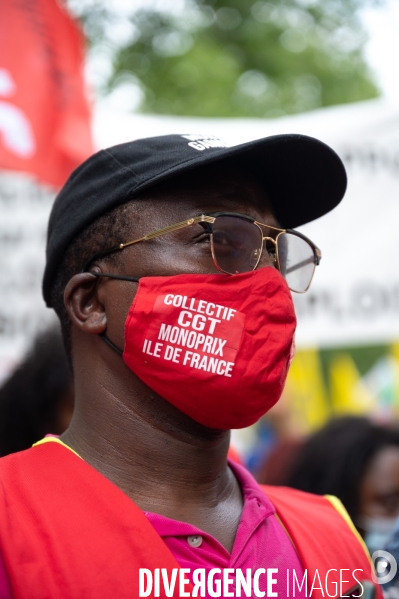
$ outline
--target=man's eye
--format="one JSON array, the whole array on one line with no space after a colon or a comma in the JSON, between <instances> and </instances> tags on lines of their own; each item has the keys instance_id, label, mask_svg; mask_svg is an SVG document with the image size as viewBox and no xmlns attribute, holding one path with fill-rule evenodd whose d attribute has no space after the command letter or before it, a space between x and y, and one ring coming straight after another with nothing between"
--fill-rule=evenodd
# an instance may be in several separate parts
<instances>
[{"instance_id":1,"label":"man's eye","mask_svg":"<svg viewBox=\"0 0 399 599\"><path fill-rule=\"evenodd\" d=\"M209 243L210 239L210 234L206 232L202 232L193 238L193 242L196 243Z\"/></svg>"}]
</instances>

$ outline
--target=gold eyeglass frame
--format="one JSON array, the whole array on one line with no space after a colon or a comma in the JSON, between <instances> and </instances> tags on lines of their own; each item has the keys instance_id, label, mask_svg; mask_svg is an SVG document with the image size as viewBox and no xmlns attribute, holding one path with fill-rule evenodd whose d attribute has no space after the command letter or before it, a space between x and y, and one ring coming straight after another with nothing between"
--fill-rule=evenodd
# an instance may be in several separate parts
<instances>
[{"instance_id":1,"label":"gold eyeglass frame","mask_svg":"<svg viewBox=\"0 0 399 599\"><path fill-rule=\"evenodd\" d=\"M249 216L231 212L220 212L213 215L202 215L185 220L154 231L147 234L140 238L120 244L94 254L84 265L81 272L86 272L91 264L98 259L125 248L143 241L147 241L166 234L171 233L196 224L205 223L213 224L218 216L230 216L240 218L249 221L258 227L261 233L262 238L262 242L259 255L256 264L251 270L256 270L262 256L265 241L269 241L273 243L276 249L274 256L270 258L275 262L277 268L281 273L280 263L278 253L278 238L283 234L288 233L301 238L312 248L315 267L320 264L322 256L321 250L308 238L301 233L293 229L283 229L259 222ZM231 273L224 270L218 265L214 251L212 228L209 232L211 243L211 252L214 264L217 269L226 274L233 275L236 273ZM261 227L265 227L274 231L278 231L276 238L265 236ZM314 267L312 276L306 289L302 291L290 290L296 293L305 293L309 288L313 279L315 269Z\"/></svg>"}]
</instances>

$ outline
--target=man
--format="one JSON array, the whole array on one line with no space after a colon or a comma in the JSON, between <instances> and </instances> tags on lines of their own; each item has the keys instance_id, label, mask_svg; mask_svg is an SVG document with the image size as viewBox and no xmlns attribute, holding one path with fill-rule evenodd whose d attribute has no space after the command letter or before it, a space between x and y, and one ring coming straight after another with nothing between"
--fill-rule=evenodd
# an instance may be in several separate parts
<instances>
[{"instance_id":1,"label":"man","mask_svg":"<svg viewBox=\"0 0 399 599\"><path fill-rule=\"evenodd\" d=\"M75 411L70 427L60 438L48 438L28 451L4 459L0 469L3 491L0 513L0 540L5 572L14 597L35 597L242 596L290 596L297 576L296 596L324 597L324 584L334 596L371 577L368 559L350 527L328 500L290 491L268 490L269 499L245 470L226 462L230 428L248 426L263 414L279 399L293 353L295 318L290 291L306 292L322 253L310 240L290 229L320 216L340 203L347 183L342 161L323 143L300 135L275 136L228 149L216 138L174 135L135 141L102 151L81 165L71 176L55 202L49 226L46 268L43 285L45 301L57 311L73 367L75 390Z\"/></svg>"}]
</instances>

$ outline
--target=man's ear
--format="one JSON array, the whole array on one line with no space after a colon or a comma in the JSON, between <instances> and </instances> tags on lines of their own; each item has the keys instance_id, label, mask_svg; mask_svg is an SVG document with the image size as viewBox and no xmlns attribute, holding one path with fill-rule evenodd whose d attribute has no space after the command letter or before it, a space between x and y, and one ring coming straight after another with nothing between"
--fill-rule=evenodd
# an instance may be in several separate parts
<instances>
[{"instance_id":1,"label":"man's ear","mask_svg":"<svg viewBox=\"0 0 399 599\"><path fill-rule=\"evenodd\" d=\"M91 273L86 272L75 275L69 281L65 289L64 296L64 301L66 309L73 324L86 333L95 334L100 334L106 331L107 325L107 321L104 304L99 299L97 283L99 279Z\"/></svg>"}]
</instances>

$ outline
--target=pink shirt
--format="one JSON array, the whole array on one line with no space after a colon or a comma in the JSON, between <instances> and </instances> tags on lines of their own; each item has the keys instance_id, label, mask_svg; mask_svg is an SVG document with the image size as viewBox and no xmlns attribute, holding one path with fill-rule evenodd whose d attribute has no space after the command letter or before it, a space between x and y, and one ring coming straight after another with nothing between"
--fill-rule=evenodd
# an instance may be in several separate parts
<instances>
[{"instance_id":1,"label":"pink shirt","mask_svg":"<svg viewBox=\"0 0 399 599\"><path fill-rule=\"evenodd\" d=\"M241 569L245 577L247 567L251 569L253 575L256 569L278 568L278 572L271 574L276 581L271 590L278 593L277 597L282 598L287 597L287 569L292 583L294 569L298 580L302 581L304 570L295 550L275 515L275 508L246 469L229 460L229 465L238 480L243 494L244 504L231 555L213 536L189 524L173 520L157 514L145 512L146 516L172 553L181 567L191 569L187 577L192 579L191 572L196 569L203 568L208 572L213 568L224 569L230 568L234 570L228 576L233 581L228 591L235 592L235 570ZM261 574L259 578L259 590L267 595L267 574ZM301 592L296 588L295 597L301 599L307 596L304 585ZM223 575L215 575L215 579L221 579ZM245 597L244 591L240 597ZM211 596L206 592L206 598Z\"/></svg>"},{"instance_id":2,"label":"pink shirt","mask_svg":"<svg viewBox=\"0 0 399 599\"><path fill-rule=\"evenodd\" d=\"M299 581L303 578L304 570L289 539L274 515L275 508L246 469L229 460L229 465L239 482L243 493L244 505L233 548L231 554L212 536L189 524L171 519L152 513L145 513L150 522L161 537L181 567L193 570L204 568L207 573L213 568L223 569L232 568L233 572L229 574L229 579L234 581L229 588L230 592L235 590L235 569L241 569L245 577L247 567L251 569L252 573L261 568L277 568L278 572L271 574L276 581L271 590L278 593L277 597L286 597L286 576L289 569L291 581L293 569ZM0 556L0 599L13 599L4 563ZM259 590L267 592L267 575L262 573L259 577ZM301 599L306 597L304 585L301 591L296 589L296 598ZM216 574L215 580L222 578ZM187 574L188 579L192 574ZM211 597L207 593L205 597Z\"/></svg>"}]
</instances>

